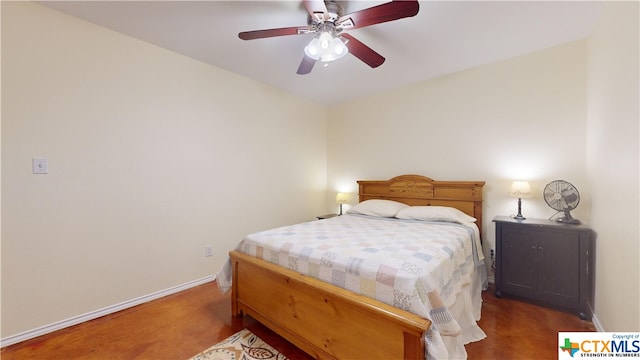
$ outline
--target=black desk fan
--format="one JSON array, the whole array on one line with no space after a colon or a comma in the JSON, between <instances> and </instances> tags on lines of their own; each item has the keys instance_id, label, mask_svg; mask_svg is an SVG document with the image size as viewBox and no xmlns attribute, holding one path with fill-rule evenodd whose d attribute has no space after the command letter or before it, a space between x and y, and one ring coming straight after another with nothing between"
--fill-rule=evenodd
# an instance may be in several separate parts
<instances>
[{"instance_id":1,"label":"black desk fan","mask_svg":"<svg viewBox=\"0 0 640 360\"><path fill-rule=\"evenodd\" d=\"M576 208L580 201L580 195L577 189L569 182L562 180L555 180L546 185L543 192L544 199L548 206L559 212L563 212L564 216L556 219L557 222L569 224L580 224L579 220L572 217L570 211Z\"/></svg>"}]
</instances>

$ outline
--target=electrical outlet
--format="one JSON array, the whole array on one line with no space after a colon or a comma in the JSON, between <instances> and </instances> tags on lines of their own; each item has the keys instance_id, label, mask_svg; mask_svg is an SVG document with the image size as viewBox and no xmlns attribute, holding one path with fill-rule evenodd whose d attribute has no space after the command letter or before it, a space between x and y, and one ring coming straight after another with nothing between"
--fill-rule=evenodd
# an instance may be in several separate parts
<instances>
[{"instance_id":1,"label":"electrical outlet","mask_svg":"<svg viewBox=\"0 0 640 360\"><path fill-rule=\"evenodd\" d=\"M205 248L205 257L209 257L213 256L213 246L211 245L206 245Z\"/></svg>"},{"instance_id":2,"label":"electrical outlet","mask_svg":"<svg viewBox=\"0 0 640 360\"><path fill-rule=\"evenodd\" d=\"M48 174L48 162L46 158L33 158L32 161L32 173L35 174Z\"/></svg>"}]
</instances>

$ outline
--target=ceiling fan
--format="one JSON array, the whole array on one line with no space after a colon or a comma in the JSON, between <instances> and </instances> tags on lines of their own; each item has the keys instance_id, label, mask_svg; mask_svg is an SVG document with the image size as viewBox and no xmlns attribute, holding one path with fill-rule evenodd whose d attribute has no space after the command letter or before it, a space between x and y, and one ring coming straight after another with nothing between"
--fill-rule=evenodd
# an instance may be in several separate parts
<instances>
[{"instance_id":1,"label":"ceiling fan","mask_svg":"<svg viewBox=\"0 0 640 360\"><path fill-rule=\"evenodd\" d=\"M305 54L296 73L301 75L310 73L317 60L325 63L336 60L350 53L371 67L376 68L384 62L385 58L369 47L344 31L368 26L414 16L419 12L419 5L417 0L395 0L348 14L344 14L342 7L333 0L302 0L309 14L306 26L299 26L240 32L238 35L240 39L249 40L289 35L314 34L314 38L304 49Z\"/></svg>"}]
</instances>

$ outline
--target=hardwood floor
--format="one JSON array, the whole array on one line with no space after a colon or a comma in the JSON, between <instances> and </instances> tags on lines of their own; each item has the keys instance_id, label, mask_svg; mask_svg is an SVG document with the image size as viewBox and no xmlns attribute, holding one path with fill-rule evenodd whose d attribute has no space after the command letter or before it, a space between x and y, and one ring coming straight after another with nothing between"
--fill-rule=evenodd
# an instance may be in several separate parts
<instances>
[{"instance_id":1,"label":"hardwood floor","mask_svg":"<svg viewBox=\"0 0 640 360\"><path fill-rule=\"evenodd\" d=\"M0 352L1 360L28 359L66 360L73 359L187 359L245 327L293 360L306 360L310 357L251 318L233 318L230 314L230 297L219 293L215 283L209 283L113 314L17 344L3 348ZM467 345L468 359L557 359L557 331L596 331L592 323L580 320L577 316L506 298L496 299L491 288L483 293L484 301L480 325L487 334L487 339Z\"/></svg>"}]
</instances>

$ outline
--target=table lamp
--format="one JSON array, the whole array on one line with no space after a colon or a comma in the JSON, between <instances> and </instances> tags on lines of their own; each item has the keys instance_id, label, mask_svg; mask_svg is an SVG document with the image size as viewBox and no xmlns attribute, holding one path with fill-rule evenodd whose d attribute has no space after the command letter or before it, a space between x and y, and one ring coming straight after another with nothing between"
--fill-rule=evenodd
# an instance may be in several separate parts
<instances>
[{"instance_id":1,"label":"table lamp","mask_svg":"<svg viewBox=\"0 0 640 360\"><path fill-rule=\"evenodd\" d=\"M521 198L531 198L532 196L530 185L527 181L514 181L511 186L509 194L511 197L518 198L518 211L517 215L513 216L514 219L521 220L527 219L522 215L521 210Z\"/></svg>"},{"instance_id":2,"label":"table lamp","mask_svg":"<svg viewBox=\"0 0 640 360\"><path fill-rule=\"evenodd\" d=\"M343 204L347 203L349 198L349 194L347 193L337 193L336 198L336 203L339 204L340 208L339 216L343 214L343 210L342 208Z\"/></svg>"}]
</instances>

